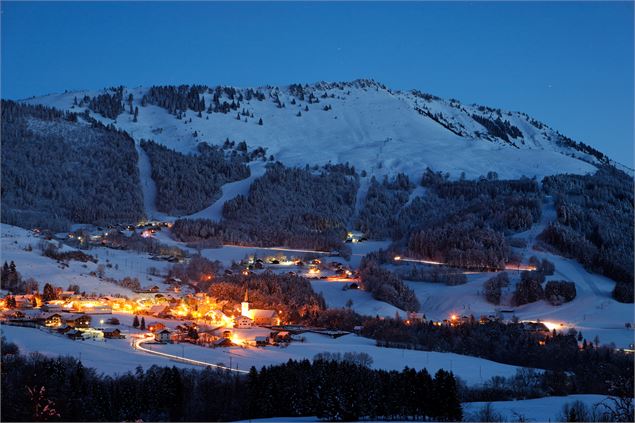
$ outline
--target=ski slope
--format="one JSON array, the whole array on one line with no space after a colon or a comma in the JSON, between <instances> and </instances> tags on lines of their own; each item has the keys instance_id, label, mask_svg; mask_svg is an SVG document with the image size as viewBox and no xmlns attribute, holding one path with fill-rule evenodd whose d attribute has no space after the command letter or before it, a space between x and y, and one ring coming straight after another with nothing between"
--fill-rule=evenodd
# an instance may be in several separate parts
<instances>
[{"instance_id":1,"label":"ski slope","mask_svg":"<svg viewBox=\"0 0 635 423\"><path fill-rule=\"evenodd\" d=\"M262 145L277 159L290 166L348 162L360 170L366 170L370 175L381 176L403 172L417 180L426 167L450 173L456 179L463 171L468 178L476 178L494 169L501 178L538 177L558 173L585 173L594 171L594 158L559 144L557 132L545 125L539 129L527 115L516 112L496 111L439 99L424 99L413 91L395 92L373 82L355 81L339 85L321 83L306 86L305 90L314 92L320 102L313 105L295 98L287 87L260 87L266 99L243 101L240 105L255 116L237 121L235 112L203 114L200 119L194 111L188 110L183 119L177 119L165 109L152 105L141 106L141 99L148 89L144 87L125 89L124 98L133 93L133 106L139 106L138 122L133 122L132 116L126 110L114 121L89 111L95 118L125 130L136 140L151 139L183 153L194 152L197 143L221 144L227 139L238 141L245 140L251 149ZM471 117L475 114L486 118L507 120L521 131L522 137L507 142L487 134L487 130ZM84 109L73 105L73 98L98 94L93 91L78 91L32 98L24 101L80 112ZM443 116L444 125L418 111L423 109ZM277 95L286 107L278 108L271 97ZM206 92L203 96L206 104L211 104L212 95ZM322 110L325 105L332 107L329 111ZM264 123L261 127L257 123L261 117Z\"/></svg>"},{"instance_id":2,"label":"ski slope","mask_svg":"<svg viewBox=\"0 0 635 423\"><path fill-rule=\"evenodd\" d=\"M220 221L222 217L223 205L228 201L240 195L247 195L249 191L249 188L254 180L264 175L266 169L265 167L266 163L262 161L249 162L250 176L241 180L228 183L223 185L221 197L208 207L187 217L192 219L201 218L209 219L215 221Z\"/></svg>"}]
</instances>

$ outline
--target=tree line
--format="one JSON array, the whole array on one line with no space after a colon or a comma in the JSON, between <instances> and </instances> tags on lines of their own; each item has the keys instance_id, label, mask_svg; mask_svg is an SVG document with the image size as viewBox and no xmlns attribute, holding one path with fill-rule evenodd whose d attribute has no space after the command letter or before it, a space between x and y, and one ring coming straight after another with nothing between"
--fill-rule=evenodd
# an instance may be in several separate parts
<instances>
[{"instance_id":1,"label":"tree line","mask_svg":"<svg viewBox=\"0 0 635 423\"><path fill-rule=\"evenodd\" d=\"M3 421L226 421L271 417L317 416L328 420L353 421L360 418L381 419L407 419L446 421L460 420L462 416L456 381L452 373L440 369L433 377L425 370L417 371L405 368L402 372L374 370L354 362L339 360L290 361L284 364L256 369L252 368L247 376L213 369L195 370L153 366L145 370L138 366L135 372L112 376L103 375L72 357L49 358L38 354L23 357L16 345L2 339L2 403L12 405L2 407L0 414Z\"/></svg>"}]
</instances>

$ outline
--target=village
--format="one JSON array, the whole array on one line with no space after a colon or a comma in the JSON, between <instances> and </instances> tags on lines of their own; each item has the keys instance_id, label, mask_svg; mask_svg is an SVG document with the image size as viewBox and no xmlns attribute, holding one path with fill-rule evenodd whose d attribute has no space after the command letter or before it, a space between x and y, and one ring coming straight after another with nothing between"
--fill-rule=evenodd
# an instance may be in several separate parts
<instances>
[{"instance_id":1,"label":"village","mask_svg":"<svg viewBox=\"0 0 635 423\"><path fill-rule=\"evenodd\" d=\"M53 295L46 298L40 294L7 295L0 300L0 320L2 324L36 328L72 339L97 341L143 337L147 341L162 344L187 343L211 348L240 346L245 347L284 346L303 339L303 333L310 332L335 337L351 332L304 326L289 320L281 310L252 308L247 286L243 287L244 299L238 303L201 292L177 278L165 276L162 283L138 288L132 295L101 295L89 294L52 287ZM343 290L362 290L360 271L351 268L350 263L324 254L289 254L292 249L274 254L250 254L230 268L226 268L222 275L207 275L202 278L230 277L236 273L247 276L267 271L300 276L315 282L334 283ZM140 233L143 238L153 239L171 226L169 222L142 222L137 225L115 225L104 228L98 227L87 228L68 233L52 235L33 230L35 237L46 239L56 238L70 245L115 249L120 248L111 242L113 233L123 233L127 238L132 233ZM436 326L455 326L496 321L512 321L513 310L499 310L492 314L476 316L466 313L452 313L440 320L429 320L424 313L408 312L402 317L406 325L429 323ZM346 243L357 244L367 241L363 233L350 231L346 238ZM526 323L528 331L549 333L550 329L539 321ZM155 259L188 263L190 258L159 255ZM359 332L362 327L355 327L353 332ZM406 261L400 257L395 257L395 261Z\"/></svg>"}]
</instances>

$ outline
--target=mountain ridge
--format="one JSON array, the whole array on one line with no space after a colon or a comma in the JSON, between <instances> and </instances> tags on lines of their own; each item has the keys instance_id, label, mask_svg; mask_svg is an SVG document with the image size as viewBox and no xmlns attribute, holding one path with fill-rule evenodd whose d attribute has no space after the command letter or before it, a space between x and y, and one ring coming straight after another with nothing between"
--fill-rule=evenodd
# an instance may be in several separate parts
<instances>
[{"instance_id":1,"label":"mountain ridge","mask_svg":"<svg viewBox=\"0 0 635 423\"><path fill-rule=\"evenodd\" d=\"M184 153L195 152L198 142L219 145L227 139L238 141L245 140L250 147L264 146L268 153L288 165L299 166L347 161L374 176L392 175L401 172L417 178L428 167L449 173L456 179L464 172L467 178L476 178L494 170L502 178L539 177L560 173L590 173L599 165L608 163L628 172L632 170L610 159L595 148L572 140L526 114L477 105L466 105L454 99L445 100L418 90L393 90L374 80L359 79L348 82L317 82L312 84L268 85L255 88L198 85L160 86L130 88L116 87L93 91L82 90L31 98L22 101L82 113L86 110L94 118L128 132L135 140L150 139ZM138 120L134 121L134 108L138 108ZM112 103L116 109L115 114L110 111Z\"/></svg>"}]
</instances>

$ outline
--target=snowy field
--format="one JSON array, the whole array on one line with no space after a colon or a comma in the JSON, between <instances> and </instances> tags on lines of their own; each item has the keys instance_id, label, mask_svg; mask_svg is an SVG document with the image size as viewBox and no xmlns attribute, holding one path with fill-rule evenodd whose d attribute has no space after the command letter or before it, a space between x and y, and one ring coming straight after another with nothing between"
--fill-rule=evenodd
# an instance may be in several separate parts
<instances>
[{"instance_id":1,"label":"snowy field","mask_svg":"<svg viewBox=\"0 0 635 423\"><path fill-rule=\"evenodd\" d=\"M194 368L188 365L138 351L131 348L130 339L110 339L102 342L93 340L79 341L73 341L62 335L50 334L37 329L4 325L0 328L8 341L16 343L23 354L37 352L50 357L65 356L71 356L81 360L84 366L93 368L102 373L112 375L135 371L136 367L148 368L154 365Z\"/></svg>"},{"instance_id":2,"label":"snowy field","mask_svg":"<svg viewBox=\"0 0 635 423\"><path fill-rule=\"evenodd\" d=\"M564 405L576 401L584 403L587 407L592 408L597 405L599 411L606 411L606 409L601 403L608 398L602 395L571 395L569 396L547 397L527 400L509 401L491 402L493 409L503 417L504 421L518 421L518 416L524 416L526 421L541 422L554 421L558 421ZM463 403L463 407L464 421L478 421L474 415L487 403L481 402L475 402L471 403Z\"/></svg>"},{"instance_id":3,"label":"snowy field","mask_svg":"<svg viewBox=\"0 0 635 423\"><path fill-rule=\"evenodd\" d=\"M547 280L569 280L576 283L577 297L572 301L559 306L554 306L543 300L517 307L505 306L496 306L486 301L483 294L483 285L486 280L492 277L492 273L468 275L468 284L455 286L419 281L406 281L407 285L414 291L421 304L421 310L428 318L436 320L447 319L451 314L480 316L495 314L496 309L513 309L516 316L521 320L540 320L559 330L575 329L582 332L584 337L589 341L598 336L602 344L614 343L618 348L624 348L635 342L635 331L625 328L625 323L633 321L634 305L616 302L611 296L614 282L600 275L589 273L577 262L548 254L536 253L537 257L546 257L556 265L555 275L547 277ZM505 298L510 298L513 288L509 287L505 291Z\"/></svg>"},{"instance_id":4,"label":"snowy field","mask_svg":"<svg viewBox=\"0 0 635 423\"><path fill-rule=\"evenodd\" d=\"M371 294L365 291L352 289L342 290L342 287L347 283L341 282L334 282L319 280L311 280L311 284L314 291L322 293L328 308L341 308L346 307L348 300L352 301L351 309L362 315L386 317L394 317L398 313L401 317L406 317L406 312L390 304L373 299Z\"/></svg>"},{"instance_id":5,"label":"snowy field","mask_svg":"<svg viewBox=\"0 0 635 423\"><path fill-rule=\"evenodd\" d=\"M571 396L551 397L547 397L527 400L492 402L491 404L496 413L500 413L505 421L517 421L521 415L525 419L521 421L534 422L553 422L557 421L565 404L577 401L584 403L587 407L591 408L598 404L598 410L604 409L600 403L606 399L606 396L596 395L569 395ZM305 417L280 417L248 420L252 422L317 422L322 421L314 416L309 416ZM472 418L486 403L474 402L476 403L462 403L463 409L464 421L479 421Z\"/></svg>"},{"instance_id":6,"label":"snowy field","mask_svg":"<svg viewBox=\"0 0 635 423\"><path fill-rule=\"evenodd\" d=\"M515 374L518 367L498 363L488 360L458 354L407 350L377 347L374 340L361 337L352 334L334 339L321 334L305 333L306 342L293 342L285 348L271 346L262 348L247 348L235 347L214 349L191 345L154 345L152 349L180 356L184 350L185 357L212 363L222 363L229 365L229 356L232 356L232 366L247 370L252 366L261 367L285 362L289 360L313 359L316 354L327 351L332 353L365 352L373 358L373 369L402 370L406 366L417 369L426 368L433 374L440 369L450 370L469 384L479 384L495 376L509 377ZM244 332L239 336L246 336Z\"/></svg>"},{"instance_id":7,"label":"snowy field","mask_svg":"<svg viewBox=\"0 0 635 423\"><path fill-rule=\"evenodd\" d=\"M142 287L156 285L167 288L162 278L150 276L147 271L151 266L162 272L171 264L164 261L151 260L148 254L131 251L111 249L103 247L96 247L82 251L98 259L97 263L90 262L84 263L73 260L68 262L68 267L60 266L56 260L43 256L38 246L42 240L30 231L1 223L1 261L14 261L23 279L33 278L40 283L40 290L47 281L66 290L69 284L77 284L88 294L94 293L105 295L120 294L129 296L134 293L130 290L109 282L104 281L88 273L96 271L99 264L103 264L105 268L105 276L120 280L127 276L139 278ZM24 250L30 246L32 251ZM66 251L72 249L65 246Z\"/></svg>"},{"instance_id":8,"label":"snowy field","mask_svg":"<svg viewBox=\"0 0 635 423\"><path fill-rule=\"evenodd\" d=\"M188 344L144 344L146 348L178 356L214 364L222 364L247 371L252 366L259 367L284 363L290 359L297 360L307 359L312 360L315 355L322 352L365 352L373 358L373 369L401 370L406 366L417 369L426 368L433 374L441 368L451 371L468 384L479 384L495 376L509 377L515 374L517 367L478 358L450 353L429 352L376 347L373 340L351 334L335 339L320 334L304 333L305 342L293 342L285 348L271 346L258 348L252 347L210 348ZM8 341L16 343L23 353L38 352L50 356L67 355L80 358L85 365L107 374L123 373L134 370L137 366L147 367L154 365L188 367L188 365L132 349L130 336L123 340L91 341L74 341L60 335L52 334L36 329L3 325L1 328ZM236 335L242 339L250 339L267 333L267 329L256 329L234 330ZM141 332L123 325L119 327L127 335Z\"/></svg>"}]
</instances>

